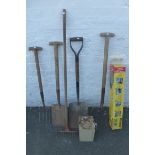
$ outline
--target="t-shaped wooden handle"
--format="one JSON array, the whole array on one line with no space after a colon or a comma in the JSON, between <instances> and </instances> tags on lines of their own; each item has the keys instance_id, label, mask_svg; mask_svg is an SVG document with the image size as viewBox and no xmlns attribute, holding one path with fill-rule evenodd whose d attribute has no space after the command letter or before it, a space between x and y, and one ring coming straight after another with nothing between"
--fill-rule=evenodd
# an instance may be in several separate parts
<instances>
[{"instance_id":1,"label":"t-shaped wooden handle","mask_svg":"<svg viewBox=\"0 0 155 155\"><path fill-rule=\"evenodd\" d=\"M39 51L43 49L42 47L35 46L33 47L29 47L29 50L32 51Z\"/></svg>"},{"instance_id":2,"label":"t-shaped wooden handle","mask_svg":"<svg viewBox=\"0 0 155 155\"><path fill-rule=\"evenodd\" d=\"M116 35L113 33L106 32L104 33L100 33L100 36L103 37L109 37L107 38L111 37L114 37Z\"/></svg>"},{"instance_id":3,"label":"t-shaped wooden handle","mask_svg":"<svg viewBox=\"0 0 155 155\"><path fill-rule=\"evenodd\" d=\"M49 42L49 46L50 45L56 46L63 45L63 42L59 41L52 41L54 42Z\"/></svg>"}]
</instances>

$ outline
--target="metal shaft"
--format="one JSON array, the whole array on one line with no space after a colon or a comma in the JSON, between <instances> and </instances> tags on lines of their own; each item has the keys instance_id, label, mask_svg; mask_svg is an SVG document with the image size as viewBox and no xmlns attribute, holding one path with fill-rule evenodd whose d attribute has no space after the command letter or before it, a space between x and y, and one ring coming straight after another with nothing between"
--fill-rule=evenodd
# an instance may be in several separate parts
<instances>
[{"instance_id":1,"label":"metal shaft","mask_svg":"<svg viewBox=\"0 0 155 155\"><path fill-rule=\"evenodd\" d=\"M76 87L77 99L78 105L79 103L79 90L80 92L79 88L80 90L79 85L79 57L77 54L75 57L75 67L76 81Z\"/></svg>"}]
</instances>

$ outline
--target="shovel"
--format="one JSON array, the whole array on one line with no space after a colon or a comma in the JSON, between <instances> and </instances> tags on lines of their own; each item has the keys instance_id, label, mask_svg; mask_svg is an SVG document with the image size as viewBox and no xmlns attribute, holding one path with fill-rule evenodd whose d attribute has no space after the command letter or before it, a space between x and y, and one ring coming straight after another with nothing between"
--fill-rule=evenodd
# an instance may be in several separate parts
<instances>
[{"instance_id":1,"label":"shovel","mask_svg":"<svg viewBox=\"0 0 155 155\"><path fill-rule=\"evenodd\" d=\"M58 104L53 105L52 108L52 123L54 127L64 127L65 125L65 117L66 115L65 110L65 106L60 104L60 91L59 76L59 65L58 50L58 46L63 45L63 43L58 41L53 41L55 42L49 42L49 46L50 45L54 46L54 52L55 66L55 70L56 84L56 88L57 100Z\"/></svg>"},{"instance_id":2,"label":"shovel","mask_svg":"<svg viewBox=\"0 0 155 155\"><path fill-rule=\"evenodd\" d=\"M70 103L69 106L69 125L71 129L77 129L78 127L78 122L79 116L83 115L87 115L88 111L88 108L86 104L79 101L80 95L79 74L79 56L81 51L83 47L83 37L72 37L74 38L70 38L70 47L73 52L75 56L75 67L76 83L76 89L77 99L77 103ZM80 48L76 54L76 52L73 48L72 46L72 42L80 42L82 43Z\"/></svg>"}]
</instances>

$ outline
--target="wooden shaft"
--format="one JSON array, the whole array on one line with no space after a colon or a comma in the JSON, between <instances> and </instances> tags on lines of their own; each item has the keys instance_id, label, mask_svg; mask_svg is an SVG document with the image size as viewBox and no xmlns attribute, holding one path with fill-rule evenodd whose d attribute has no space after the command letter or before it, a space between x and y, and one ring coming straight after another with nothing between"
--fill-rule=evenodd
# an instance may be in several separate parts
<instances>
[{"instance_id":1,"label":"wooden shaft","mask_svg":"<svg viewBox=\"0 0 155 155\"><path fill-rule=\"evenodd\" d=\"M77 99L78 105L79 103L79 90L80 92L79 88L80 90L79 85L79 57L77 54L75 57L75 68L76 82L76 87Z\"/></svg>"},{"instance_id":2,"label":"wooden shaft","mask_svg":"<svg viewBox=\"0 0 155 155\"><path fill-rule=\"evenodd\" d=\"M60 102L60 90L59 77L59 64L58 51L58 45L54 45L54 51L55 65L55 70L56 82L56 86L57 100L59 105L61 105Z\"/></svg>"},{"instance_id":3,"label":"wooden shaft","mask_svg":"<svg viewBox=\"0 0 155 155\"><path fill-rule=\"evenodd\" d=\"M104 58L103 71L103 85L101 86L105 87L106 83L106 78L107 68L108 58L108 54L109 42L109 38L105 38L105 42L104 53Z\"/></svg>"},{"instance_id":4,"label":"wooden shaft","mask_svg":"<svg viewBox=\"0 0 155 155\"><path fill-rule=\"evenodd\" d=\"M107 68L108 58L108 54L109 42L109 38L107 37L105 37L105 41L104 52L104 60L103 67L102 82L102 89L101 93L100 108L102 109L103 108L105 93L106 79Z\"/></svg>"},{"instance_id":5,"label":"wooden shaft","mask_svg":"<svg viewBox=\"0 0 155 155\"><path fill-rule=\"evenodd\" d=\"M40 92L41 97L43 106L45 107L44 98L43 89L41 75L40 68L38 55L38 51L34 51L35 61L37 73L38 80Z\"/></svg>"}]
</instances>

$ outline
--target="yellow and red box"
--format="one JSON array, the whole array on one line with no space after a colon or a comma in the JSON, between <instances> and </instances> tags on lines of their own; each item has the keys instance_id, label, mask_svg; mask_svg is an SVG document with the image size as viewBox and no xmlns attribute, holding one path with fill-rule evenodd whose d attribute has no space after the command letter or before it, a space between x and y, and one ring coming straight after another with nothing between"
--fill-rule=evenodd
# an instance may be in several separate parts
<instances>
[{"instance_id":1,"label":"yellow and red box","mask_svg":"<svg viewBox=\"0 0 155 155\"><path fill-rule=\"evenodd\" d=\"M122 118L111 118L109 122L110 126L111 126L112 130L121 129L122 129Z\"/></svg>"},{"instance_id":2,"label":"yellow and red box","mask_svg":"<svg viewBox=\"0 0 155 155\"><path fill-rule=\"evenodd\" d=\"M121 129L122 127L123 110L124 102L124 93L125 81L126 69L125 65L121 64L111 64L110 67L110 91L109 108L109 123L112 129L113 130L117 129Z\"/></svg>"}]
</instances>

